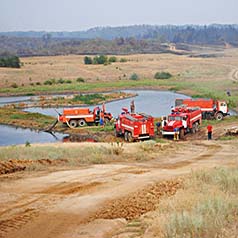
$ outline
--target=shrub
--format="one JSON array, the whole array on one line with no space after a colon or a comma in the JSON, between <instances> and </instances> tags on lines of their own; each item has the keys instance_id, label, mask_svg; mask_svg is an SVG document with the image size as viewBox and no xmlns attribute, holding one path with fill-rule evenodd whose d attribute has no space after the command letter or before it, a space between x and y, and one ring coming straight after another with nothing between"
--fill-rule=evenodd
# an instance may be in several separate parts
<instances>
[{"instance_id":1,"label":"shrub","mask_svg":"<svg viewBox=\"0 0 238 238\"><path fill-rule=\"evenodd\" d=\"M52 85L53 84L51 80L46 80L44 83L44 85Z\"/></svg>"},{"instance_id":2,"label":"shrub","mask_svg":"<svg viewBox=\"0 0 238 238\"><path fill-rule=\"evenodd\" d=\"M148 141L144 142L141 142L139 148L140 146L140 149L146 152L151 152L155 150L155 142L153 141Z\"/></svg>"},{"instance_id":3,"label":"shrub","mask_svg":"<svg viewBox=\"0 0 238 238\"><path fill-rule=\"evenodd\" d=\"M70 84L73 82L70 80L66 80L65 83Z\"/></svg>"},{"instance_id":4,"label":"shrub","mask_svg":"<svg viewBox=\"0 0 238 238\"><path fill-rule=\"evenodd\" d=\"M139 76L135 73L134 73L130 76L130 80L138 80L139 78Z\"/></svg>"},{"instance_id":5,"label":"shrub","mask_svg":"<svg viewBox=\"0 0 238 238\"><path fill-rule=\"evenodd\" d=\"M92 64L93 62L92 58L87 56L85 56L84 59L84 63L87 64Z\"/></svg>"},{"instance_id":6,"label":"shrub","mask_svg":"<svg viewBox=\"0 0 238 238\"><path fill-rule=\"evenodd\" d=\"M108 59L107 56L103 55L99 55L101 56L95 56L93 59L93 64L103 64L107 63Z\"/></svg>"},{"instance_id":7,"label":"shrub","mask_svg":"<svg viewBox=\"0 0 238 238\"><path fill-rule=\"evenodd\" d=\"M117 58L115 56L111 56L113 57L110 57L108 61L111 62L109 63L117 62Z\"/></svg>"},{"instance_id":8,"label":"shrub","mask_svg":"<svg viewBox=\"0 0 238 238\"><path fill-rule=\"evenodd\" d=\"M18 88L18 85L16 83L12 83L11 86L13 88Z\"/></svg>"},{"instance_id":9,"label":"shrub","mask_svg":"<svg viewBox=\"0 0 238 238\"><path fill-rule=\"evenodd\" d=\"M75 80L78 82L84 82L86 81L82 78L80 77Z\"/></svg>"},{"instance_id":10,"label":"shrub","mask_svg":"<svg viewBox=\"0 0 238 238\"><path fill-rule=\"evenodd\" d=\"M16 56L7 56L3 57L0 57L0 67L4 67L19 68L21 67L20 59Z\"/></svg>"},{"instance_id":11,"label":"shrub","mask_svg":"<svg viewBox=\"0 0 238 238\"><path fill-rule=\"evenodd\" d=\"M61 78L57 81L58 84L62 84L65 83L65 80Z\"/></svg>"},{"instance_id":12,"label":"shrub","mask_svg":"<svg viewBox=\"0 0 238 238\"><path fill-rule=\"evenodd\" d=\"M154 76L155 79L168 79L172 77L172 75L168 72L157 72Z\"/></svg>"},{"instance_id":13,"label":"shrub","mask_svg":"<svg viewBox=\"0 0 238 238\"><path fill-rule=\"evenodd\" d=\"M120 61L121 63L126 62L127 62L127 59L125 58L121 58Z\"/></svg>"},{"instance_id":14,"label":"shrub","mask_svg":"<svg viewBox=\"0 0 238 238\"><path fill-rule=\"evenodd\" d=\"M36 85L41 85L41 83L40 82L36 82Z\"/></svg>"},{"instance_id":15,"label":"shrub","mask_svg":"<svg viewBox=\"0 0 238 238\"><path fill-rule=\"evenodd\" d=\"M112 143L111 144L111 148L109 149L111 154L116 155L121 155L122 154L124 150L123 145L123 143L121 143L117 142L116 144Z\"/></svg>"},{"instance_id":16,"label":"shrub","mask_svg":"<svg viewBox=\"0 0 238 238\"><path fill-rule=\"evenodd\" d=\"M29 141L26 141L25 143L25 147L30 147L31 145Z\"/></svg>"}]
</instances>

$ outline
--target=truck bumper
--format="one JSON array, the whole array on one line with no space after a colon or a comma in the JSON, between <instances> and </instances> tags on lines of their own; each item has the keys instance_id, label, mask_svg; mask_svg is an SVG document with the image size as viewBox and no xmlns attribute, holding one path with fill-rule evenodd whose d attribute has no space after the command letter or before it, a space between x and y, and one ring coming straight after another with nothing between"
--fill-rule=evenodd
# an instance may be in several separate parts
<instances>
[{"instance_id":1,"label":"truck bumper","mask_svg":"<svg viewBox=\"0 0 238 238\"><path fill-rule=\"evenodd\" d=\"M176 133L174 132L164 131L160 132L163 134L161 135L174 135ZM179 133L179 132L178 131L178 133Z\"/></svg>"},{"instance_id":2,"label":"truck bumper","mask_svg":"<svg viewBox=\"0 0 238 238\"><path fill-rule=\"evenodd\" d=\"M139 136L138 139L149 139L151 137L148 135L142 135L144 136Z\"/></svg>"},{"instance_id":3,"label":"truck bumper","mask_svg":"<svg viewBox=\"0 0 238 238\"><path fill-rule=\"evenodd\" d=\"M149 139L151 136L148 134L142 134L138 136L134 136L135 141L136 140L145 139Z\"/></svg>"}]
</instances>

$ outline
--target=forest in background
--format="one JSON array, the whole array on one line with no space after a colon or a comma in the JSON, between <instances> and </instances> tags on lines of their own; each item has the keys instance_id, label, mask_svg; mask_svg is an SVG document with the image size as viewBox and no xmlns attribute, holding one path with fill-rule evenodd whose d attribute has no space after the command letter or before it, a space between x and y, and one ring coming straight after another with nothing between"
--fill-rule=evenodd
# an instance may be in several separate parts
<instances>
[{"instance_id":1,"label":"forest in background","mask_svg":"<svg viewBox=\"0 0 238 238\"><path fill-rule=\"evenodd\" d=\"M77 54L124 54L147 53L163 53L170 52L168 45L172 43L176 45L176 48L189 51L188 45L203 45L224 46L229 45L234 47L238 47L238 25L224 25L215 24L206 26L191 25L179 26L168 25L162 26L140 25L117 27L98 27L90 29L86 31L64 32L39 32L35 31L21 32L0 32L0 55L4 55L8 54L20 56L29 56Z\"/></svg>"}]
</instances>

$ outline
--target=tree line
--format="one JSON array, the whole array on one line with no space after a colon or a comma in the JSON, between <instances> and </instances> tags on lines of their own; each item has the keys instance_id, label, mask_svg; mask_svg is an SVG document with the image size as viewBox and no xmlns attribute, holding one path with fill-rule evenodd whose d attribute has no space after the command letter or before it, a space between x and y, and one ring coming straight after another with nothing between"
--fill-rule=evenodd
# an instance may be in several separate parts
<instances>
[{"instance_id":1,"label":"tree line","mask_svg":"<svg viewBox=\"0 0 238 238\"><path fill-rule=\"evenodd\" d=\"M222 46L228 44L238 48L238 25L220 25L198 26L191 25L179 26L161 26L140 25L136 26L114 27L101 27L89 29L88 31L74 32L20 32L0 33L0 55L5 52L9 52L14 55L23 56L31 56L73 54L95 54L114 54L112 55L121 54L148 53L158 53L169 52L168 44L173 43L180 47L187 49L186 48L185 44Z\"/></svg>"},{"instance_id":2,"label":"tree line","mask_svg":"<svg viewBox=\"0 0 238 238\"><path fill-rule=\"evenodd\" d=\"M19 57L15 56L1 56L0 59L0 67L4 67L19 68L21 67L21 65Z\"/></svg>"}]
</instances>

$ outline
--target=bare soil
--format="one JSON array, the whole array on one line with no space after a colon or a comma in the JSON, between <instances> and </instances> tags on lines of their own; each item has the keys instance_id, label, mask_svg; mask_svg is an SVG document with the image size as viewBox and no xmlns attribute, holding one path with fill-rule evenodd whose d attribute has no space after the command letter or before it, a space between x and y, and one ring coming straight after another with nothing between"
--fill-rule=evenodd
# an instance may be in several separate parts
<instances>
[{"instance_id":1,"label":"bare soil","mask_svg":"<svg viewBox=\"0 0 238 238\"><path fill-rule=\"evenodd\" d=\"M193 170L223 166L232 166L237 163L238 145L238 140L222 141L192 140L194 141L179 141L177 145L165 152L158 153L155 159L143 163L133 162L121 162L99 165L90 165L68 169L62 163L62 170L37 172L17 172L0 176L0 237L23 237L54 237L58 238L71 237L89 238L112 237L116 238L137 237L143 237L143 228L141 224L137 224L137 218L158 206L161 196L171 196L183 186L183 177ZM26 166L20 162L9 161L6 167L16 163L20 166ZM125 148L136 151L138 144L134 144ZM76 144L65 144L69 149ZM42 163L52 163L47 160Z\"/></svg>"}]
</instances>

